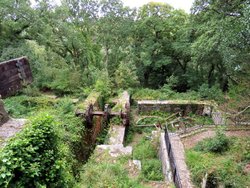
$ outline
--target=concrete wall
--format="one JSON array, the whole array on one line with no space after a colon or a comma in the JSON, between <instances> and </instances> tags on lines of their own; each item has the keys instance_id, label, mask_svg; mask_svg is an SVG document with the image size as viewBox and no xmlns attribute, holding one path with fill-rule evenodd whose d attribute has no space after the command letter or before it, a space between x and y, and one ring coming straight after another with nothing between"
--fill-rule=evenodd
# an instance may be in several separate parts
<instances>
[{"instance_id":1,"label":"concrete wall","mask_svg":"<svg viewBox=\"0 0 250 188\"><path fill-rule=\"evenodd\" d=\"M172 176L171 169L168 156L167 150L165 142L164 133L161 133L160 140L159 157L161 161L162 165L162 171L164 176L164 180L170 182L172 182Z\"/></svg>"},{"instance_id":2,"label":"concrete wall","mask_svg":"<svg viewBox=\"0 0 250 188\"><path fill-rule=\"evenodd\" d=\"M180 112L184 115L188 115L189 113L193 113L199 115L205 115L210 116L213 120L215 125L222 125L226 124L226 120L225 115L223 112L218 109L216 105L211 103L211 104L207 102L191 101L181 100L169 100L163 101L149 100L146 100L142 101L137 101L138 111L138 113L156 111L160 111L172 113Z\"/></svg>"},{"instance_id":3,"label":"concrete wall","mask_svg":"<svg viewBox=\"0 0 250 188\"><path fill-rule=\"evenodd\" d=\"M172 113L181 112L185 115L186 115L191 112L195 114L202 115L204 107L204 104L200 103L189 103L186 101L181 102L179 101L139 101L137 102L138 106L138 111L139 113L143 112L158 111L170 112Z\"/></svg>"}]
</instances>

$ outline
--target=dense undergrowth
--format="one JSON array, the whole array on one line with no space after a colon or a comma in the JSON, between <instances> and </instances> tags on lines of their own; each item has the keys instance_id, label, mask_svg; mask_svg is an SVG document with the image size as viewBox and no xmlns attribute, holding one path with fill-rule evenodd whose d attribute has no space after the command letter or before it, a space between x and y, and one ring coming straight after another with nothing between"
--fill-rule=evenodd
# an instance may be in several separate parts
<instances>
[{"instance_id":1,"label":"dense undergrowth","mask_svg":"<svg viewBox=\"0 0 250 188\"><path fill-rule=\"evenodd\" d=\"M197 187L200 187L202 180L207 173L207 186L213 187L217 187L221 185L224 187L231 187L235 188L242 187L250 187L250 178L249 169L245 168L250 161L250 143L248 137L244 138L226 137L222 132L218 132L214 138L207 139L199 143L192 149L186 150L186 161L189 168L191 172L193 181Z\"/></svg>"},{"instance_id":2,"label":"dense undergrowth","mask_svg":"<svg viewBox=\"0 0 250 188\"><path fill-rule=\"evenodd\" d=\"M0 159L0 183L1 187L72 187L77 179L79 178L79 170L82 165L85 153L84 148L85 144L82 140L85 130L81 120L74 115L75 107L70 98L52 99L45 96L41 97L30 97L22 95L20 96L11 97L5 100L6 109L12 117L17 117L28 118L29 122L22 131L9 141L5 147L1 150Z\"/></svg>"},{"instance_id":3,"label":"dense undergrowth","mask_svg":"<svg viewBox=\"0 0 250 188\"><path fill-rule=\"evenodd\" d=\"M163 176L161 166L161 162L159 159L158 152L159 148L158 136L154 138L148 138L144 136L139 142L135 145L133 153L133 158L137 160L140 160L142 165L142 170L139 178L144 181L161 181L163 180Z\"/></svg>"}]
</instances>

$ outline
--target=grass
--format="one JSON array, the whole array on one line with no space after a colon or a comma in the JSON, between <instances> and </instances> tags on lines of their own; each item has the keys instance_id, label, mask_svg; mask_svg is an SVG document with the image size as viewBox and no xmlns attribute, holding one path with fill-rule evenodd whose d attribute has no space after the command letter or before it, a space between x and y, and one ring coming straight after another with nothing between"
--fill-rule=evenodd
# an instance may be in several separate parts
<instances>
[{"instance_id":1,"label":"grass","mask_svg":"<svg viewBox=\"0 0 250 188\"><path fill-rule=\"evenodd\" d=\"M159 145L158 141L158 137L156 138L151 139L148 137L145 136L135 145L133 153L133 158L137 160L140 160L142 164L142 170L140 175L140 179L144 181L161 181L163 180L163 176L161 166L161 162L158 157L158 149Z\"/></svg>"},{"instance_id":2,"label":"grass","mask_svg":"<svg viewBox=\"0 0 250 188\"><path fill-rule=\"evenodd\" d=\"M186 161L189 168L191 172L193 181L195 185L199 187L202 180L206 173L208 174L208 182L210 185L215 187L215 184L221 184L225 187L250 187L250 174L244 171L245 166L250 163L250 142L249 138L240 138L230 137L230 142L229 149L222 153L217 153L205 151L196 151L194 148L186 151Z\"/></svg>"},{"instance_id":3,"label":"grass","mask_svg":"<svg viewBox=\"0 0 250 188\"><path fill-rule=\"evenodd\" d=\"M17 118L26 118L31 117L38 113L38 111L44 111L48 109L52 109L55 104L56 104L56 100L46 97L43 96L39 97L29 97L25 95L22 95L18 96L10 97L4 100L5 108L6 110L12 117Z\"/></svg>"},{"instance_id":4,"label":"grass","mask_svg":"<svg viewBox=\"0 0 250 188\"><path fill-rule=\"evenodd\" d=\"M105 187L110 188L108 187L121 188L131 188L129 187L138 188L142 188L144 187L137 178L133 178L129 177L127 168L129 157L120 157L116 159L112 159L107 152L101 155L97 153L93 154L91 158L88 162L83 168L83 171L81 175L81 181L77 184L76 188L94 188Z\"/></svg>"}]
</instances>

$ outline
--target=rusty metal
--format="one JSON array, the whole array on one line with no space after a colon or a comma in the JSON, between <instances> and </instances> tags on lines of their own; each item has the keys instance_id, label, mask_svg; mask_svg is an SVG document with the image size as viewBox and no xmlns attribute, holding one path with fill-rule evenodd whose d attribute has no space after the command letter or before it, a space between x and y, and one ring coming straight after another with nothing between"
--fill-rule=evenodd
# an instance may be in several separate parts
<instances>
[{"instance_id":1,"label":"rusty metal","mask_svg":"<svg viewBox=\"0 0 250 188\"><path fill-rule=\"evenodd\" d=\"M104 118L104 121L109 121L109 119L116 116L121 118L124 126L128 126L129 124L129 105L126 104L126 110L125 112L119 111L121 112L111 112L110 108L108 104L105 105L104 110L105 111L94 111L93 106L91 103L85 112L79 111L81 110L76 111L76 115L84 117L87 125L87 127L91 128L93 123L93 117L96 116L100 116Z\"/></svg>"},{"instance_id":2,"label":"rusty metal","mask_svg":"<svg viewBox=\"0 0 250 188\"><path fill-rule=\"evenodd\" d=\"M0 63L0 95L4 98L14 94L18 91L23 88L24 85L29 84L33 81L32 74L28 60L25 56L20 58L14 59Z\"/></svg>"},{"instance_id":3,"label":"rusty metal","mask_svg":"<svg viewBox=\"0 0 250 188\"><path fill-rule=\"evenodd\" d=\"M94 105L90 104L86 111L84 115L86 120L86 124L88 128L91 128L93 123L93 119L94 115L93 114L93 106Z\"/></svg>"}]
</instances>

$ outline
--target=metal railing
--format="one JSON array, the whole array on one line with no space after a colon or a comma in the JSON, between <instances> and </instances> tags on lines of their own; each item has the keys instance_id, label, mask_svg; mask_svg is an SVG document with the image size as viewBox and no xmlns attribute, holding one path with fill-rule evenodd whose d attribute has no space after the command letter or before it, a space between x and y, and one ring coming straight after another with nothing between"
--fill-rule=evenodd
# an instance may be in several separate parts
<instances>
[{"instance_id":1,"label":"metal railing","mask_svg":"<svg viewBox=\"0 0 250 188\"><path fill-rule=\"evenodd\" d=\"M166 126L165 129L165 141L167 149L167 151L170 163L171 171L172 171L173 181L176 187L177 188L182 188L182 187L178 171L176 165L175 158L174 160L174 155L172 149L172 145L171 145L169 136L168 131Z\"/></svg>"}]
</instances>

